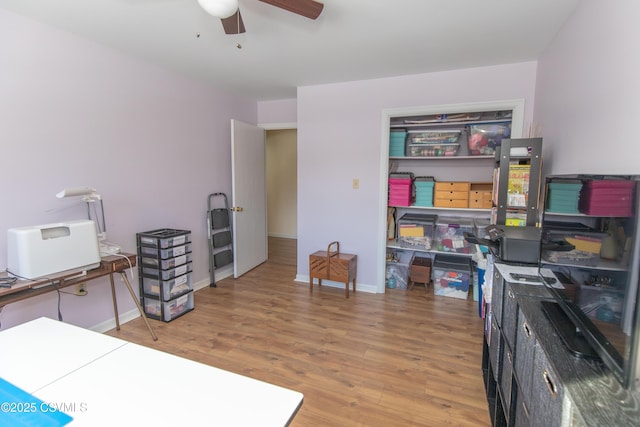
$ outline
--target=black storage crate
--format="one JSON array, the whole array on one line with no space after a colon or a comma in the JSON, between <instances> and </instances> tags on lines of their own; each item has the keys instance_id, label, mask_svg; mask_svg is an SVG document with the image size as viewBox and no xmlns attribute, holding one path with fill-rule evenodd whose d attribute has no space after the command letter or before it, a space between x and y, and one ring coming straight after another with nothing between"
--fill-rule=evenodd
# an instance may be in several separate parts
<instances>
[{"instance_id":1,"label":"black storage crate","mask_svg":"<svg viewBox=\"0 0 640 427\"><path fill-rule=\"evenodd\" d=\"M137 233L137 240L138 256L140 260L138 264L141 302L146 315L151 318L168 322L193 309L193 289L191 281L191 231L165 228Z\"/></svg>"}]
</instances>

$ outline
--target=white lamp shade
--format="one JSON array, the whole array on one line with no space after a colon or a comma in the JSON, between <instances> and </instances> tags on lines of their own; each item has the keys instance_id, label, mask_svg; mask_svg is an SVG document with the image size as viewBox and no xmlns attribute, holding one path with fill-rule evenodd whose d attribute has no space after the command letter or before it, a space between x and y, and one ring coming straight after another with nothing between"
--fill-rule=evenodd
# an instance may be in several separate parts
<instances>
[{"instance_id":1,"label":"white lamp shade","mask_svg":"<svg viewBox=\"0 0 640 427\"><path fill-rule=\"evenodd\" d=\"M213 16L223 19L232 16L238 9L238 0L198 0L198 2L205 11Z\"/></svg>"},{"instance_id":2,"label":"white lamp shade","mask_svg":"<svg viewBox=\"0 0 640 427\"><path fill-rule=\"evenodd\" d=\"M97 189L88 187L80 187L76 188L65 188L60 192L56 194L57 199L58 198L73 197L78 196L95 195Z\"/></svg>"}]
</instances>

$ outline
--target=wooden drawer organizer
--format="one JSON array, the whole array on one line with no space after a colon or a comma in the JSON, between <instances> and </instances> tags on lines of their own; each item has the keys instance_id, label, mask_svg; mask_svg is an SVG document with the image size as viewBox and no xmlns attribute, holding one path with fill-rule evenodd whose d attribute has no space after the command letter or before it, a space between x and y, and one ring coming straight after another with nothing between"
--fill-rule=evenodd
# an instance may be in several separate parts
<instances>
[{"instance_id":1,"label":"wooden drawer organizer","mask_svg":"<svg viewBox=\"0 0 640 427\"><path fill-rule=\"evenodd\" d=\"M468 208L469 206L470 182L447 182L441 181L435 183L434 205L435 207L456 208Z\"/></svg>"},{"instance_id":2,"label":"wooden drawer organizer","mask_svg":"<svg viewBox=\"0 0 640 427\"><path fill-rule=\"evenodd\" d=\"M349 298L349 282L352 282L353 291L355 294L356 288L357 260L357 255L340 253L339 242L335 241L329 244L326 251L318 251L310 255L309 260L309 273L310 293L313 289L313 279L317 277L320 287L323 279L345 283L346 298ZM332 247L335 248L332 252Z\"/></svg>"},{"instance_id":3,"label":"wooden drawer organizer","mask_svg":"<svg viewBox=\"0 0 640 427\"><path fill-rule=\"evenodd\" d=\"M469 202L469 208L491 209L492 205L492 190L493 186L492 183L470 183Z\"/></svg>"}]
</instances>

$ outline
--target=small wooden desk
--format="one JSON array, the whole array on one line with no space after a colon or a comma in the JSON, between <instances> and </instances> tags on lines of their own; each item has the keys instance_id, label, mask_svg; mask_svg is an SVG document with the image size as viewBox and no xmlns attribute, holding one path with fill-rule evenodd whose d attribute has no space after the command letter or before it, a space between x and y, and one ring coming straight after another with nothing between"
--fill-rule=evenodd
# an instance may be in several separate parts
<instances>
[{"instance_id":1,"label":"small wooden desk","mask_svg":"<svg viewBox=\"0 0 640 427\"><path fill-rule=\"evenodd\" d=\"M79 272L65 272L48 275L47 277L29 280L19 280L14 283L11 288L0 288L0 308L12 303L16 302L99 278L109 276L116 324L116 329L120 330L119 319L113 273L120 274L150 333L154 341L158 339L140 304L126 275L126 270L136 266L136 255L123 253L122 256L111 255L102 258L100 266L83 274ZM7 273L1 273L0 277L7 277Z\"/></svg>"}]
</instances>

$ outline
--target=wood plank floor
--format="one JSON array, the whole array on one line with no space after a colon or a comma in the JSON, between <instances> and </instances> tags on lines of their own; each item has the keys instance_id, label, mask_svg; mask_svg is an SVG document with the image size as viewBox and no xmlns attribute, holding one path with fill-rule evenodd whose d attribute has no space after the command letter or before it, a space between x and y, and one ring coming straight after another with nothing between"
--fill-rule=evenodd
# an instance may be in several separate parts
<instances>
[{"instance_id":1,"label":"wood plank floor","mask_svg":"<svg viewBox=\"0 0 640 427\"><path fill-rule=\"evenodd\" d=\"M291 426L490 426L481 370L482 323L477 314L477 303L432 295L416 285L411 291L390 290L383 295L358 292L346 300L343 288L316 287L311 294L307 285L295 283L295 240L270 238L270 260L239 279L230 278L219 281L217 288L206 288L195 292L195 310L169 323L150 320L159 338L157 342L152 341L141 318L131 321L107 334L214 366L302 392L304 402ZM166 372L169 388L171 376L180 374ZM184 397L188 399L189 390L182 390Z\"/></svg>"}]
</instances>

